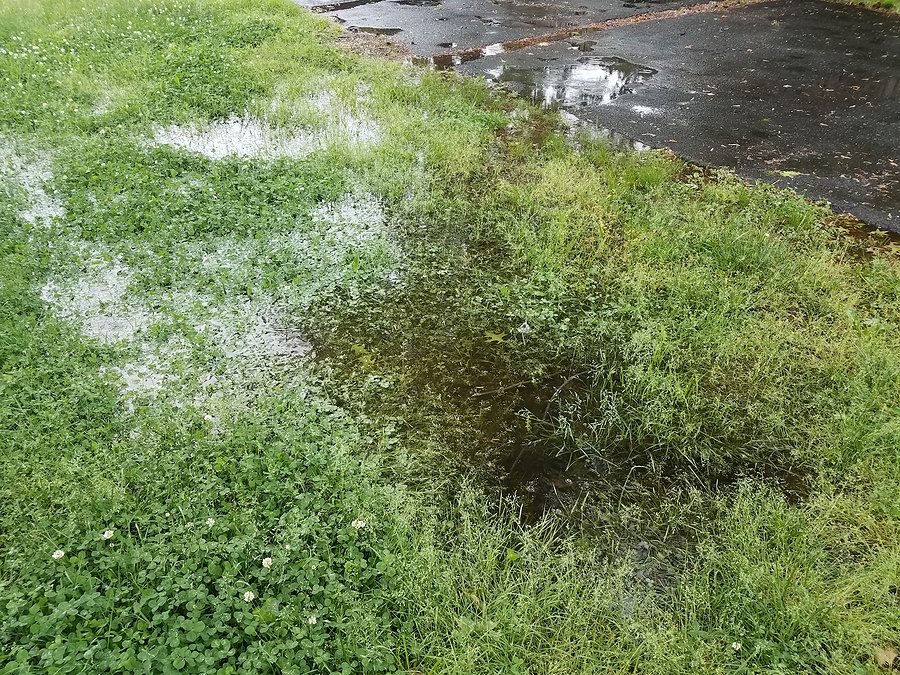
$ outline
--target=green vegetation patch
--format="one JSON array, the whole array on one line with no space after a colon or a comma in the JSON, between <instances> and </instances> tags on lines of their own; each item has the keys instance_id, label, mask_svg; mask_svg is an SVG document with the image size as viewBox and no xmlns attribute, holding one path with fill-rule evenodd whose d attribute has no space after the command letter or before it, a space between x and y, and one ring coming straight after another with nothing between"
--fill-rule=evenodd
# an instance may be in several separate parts
<instances>
[{"instance_id":1,"label":"green vegetation patch","mask_svg":"<svg viewBox=\"0 0 900 675\"><path fill-rule=\"evenodd\" d=\"M747 186L727 172L708 172L655 152L627 153L563 127L559 119L468 79L355 57L334 46L337 27L286 2L276 0L59 2L17 0L0 7L0 493L0 672L341 673L878 673L893 667L900 647L900 488L897 246L882 234L839 226L826 209L769 186Z\"/></svg>"}]
</instances>

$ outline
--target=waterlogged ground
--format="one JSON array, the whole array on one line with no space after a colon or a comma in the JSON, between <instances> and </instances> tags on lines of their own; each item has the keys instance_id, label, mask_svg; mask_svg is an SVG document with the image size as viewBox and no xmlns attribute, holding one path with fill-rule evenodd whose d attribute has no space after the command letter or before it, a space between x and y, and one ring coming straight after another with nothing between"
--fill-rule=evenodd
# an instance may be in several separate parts
<instances>
[{"instance_id":1,"label":"waterlogged ground","mask_svg":"<svg viewBox=\"0 0 900 675\"><path fill-rule=\"evenodd\" d=\"M0 430L1 436L0 670L7 672L557 673L888 672L900 651L898 437L898 244L768 186L748 187L726 172L705 171L652 151L629 153L547 111L452 75L342 52L336 27L285 1L51 3L25 0L0 8ZM639 64L606 86L611 98L658 75Z\"/></svg>"}]
</instances>

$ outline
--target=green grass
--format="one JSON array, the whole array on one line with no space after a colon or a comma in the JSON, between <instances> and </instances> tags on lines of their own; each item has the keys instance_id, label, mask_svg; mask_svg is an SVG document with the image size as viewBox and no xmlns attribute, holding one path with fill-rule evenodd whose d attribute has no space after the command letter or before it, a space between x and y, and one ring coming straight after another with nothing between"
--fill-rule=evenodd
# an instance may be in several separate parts
<instances>
[{"instance_id":1,"label":"green grass","mask_svg":"<svg viewBox=\"0 0 900 675\"><path fill-rule=\"evenodd\" d=\"M900 11L900 4L895 0L848 0L853 4L859 4L869 8L894 12Z\"/></svg>"},{"instance_id":2,"label":"green grass","mask_svg":"<svg viewBox=\"0 0 900 675\"><path fill-rule=\"evenodd\" d=\"M900 426L900 296L896 251L882 236L847 237L825 209L768 186L748 187L727 172L706 172L654 153L626 153L584 138L577 152L554 116L492 93L476 81L348 55L333 46L336 28L287 2L258 0L121 2L17 0L0 7L0 499L0 672L279 673L878 673L878 657L900 648ZM223 156L218 130L240 120L267 152ZM165 135L204 145L208 155L160 141Z\"/></svg>"}]
</instances>

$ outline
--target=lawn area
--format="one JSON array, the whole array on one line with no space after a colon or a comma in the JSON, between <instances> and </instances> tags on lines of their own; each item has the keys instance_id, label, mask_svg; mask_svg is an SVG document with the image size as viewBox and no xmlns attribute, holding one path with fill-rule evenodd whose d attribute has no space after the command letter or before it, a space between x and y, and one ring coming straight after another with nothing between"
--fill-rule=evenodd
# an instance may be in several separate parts
<instances>
[{"instance_id":1,"label":"lawn area","mask_svg":"<svg viewBox=\"0 0 900 675\"><path fill-rule=\"evenodd\" d=\"M686 164L664 153L624 151L482 82L344 52L336 25L282 0L4 0L0 16L0 673L261 673L552 674L887 673L900 662L900 248L882 233L865 231L791 193Z\"/></svg>"}]
</instances>

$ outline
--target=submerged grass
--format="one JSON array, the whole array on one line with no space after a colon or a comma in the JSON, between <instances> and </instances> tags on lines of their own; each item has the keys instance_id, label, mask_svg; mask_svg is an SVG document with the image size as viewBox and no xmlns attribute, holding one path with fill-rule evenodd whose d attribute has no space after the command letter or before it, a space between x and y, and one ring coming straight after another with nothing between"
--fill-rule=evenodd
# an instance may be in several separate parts
<instances>
[{"instance_id":1,"label":"submerged grass","mask_svg":"<svg viewBox=\"0 0 900 675\"><path fill-rule=\"evenodd\" d=\"M900 472L897 260L882 238L843 235L824 209L768 186L747 187L730 174L704 172L657 153L625 153L586 138L573 145L555 117L491 93L479 82L356 57L334 47L335 26L280 0L16 1L0 7L0 257L0 491L5 506L0 517L0 672L17 672L796 673L874 673L890 668L900 645Z\"/></svg>"}]
</instances>

